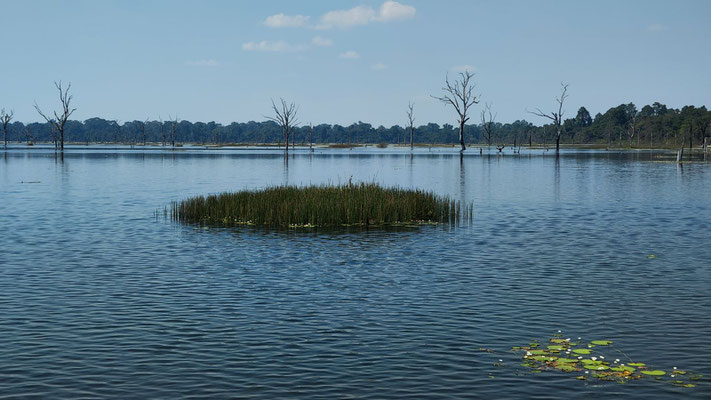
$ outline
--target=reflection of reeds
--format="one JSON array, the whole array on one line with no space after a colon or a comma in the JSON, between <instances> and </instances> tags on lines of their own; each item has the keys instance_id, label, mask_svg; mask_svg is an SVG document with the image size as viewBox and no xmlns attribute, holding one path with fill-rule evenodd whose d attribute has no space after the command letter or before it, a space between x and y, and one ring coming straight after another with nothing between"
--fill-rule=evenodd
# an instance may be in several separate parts
<instances>
[{"instance_id":1,"label":"reflection of reeds","mask_svg":"<svg viewBox=\"0 0 711 400\"><path fill-rule=\"evenodd\" d=\"M182 222L225 226L252 225L277 227L378 226L425 223L446 223L453 224L464 218L470 218L472 211L472 204L462 207L460 202L425 191L396 188L384 188L372 183L349 184L337 186L329 185L303 187L287 186L270 187L265 189L196 197L172 204L171 213L173 219Z\"/></svg>"}]
</instances>

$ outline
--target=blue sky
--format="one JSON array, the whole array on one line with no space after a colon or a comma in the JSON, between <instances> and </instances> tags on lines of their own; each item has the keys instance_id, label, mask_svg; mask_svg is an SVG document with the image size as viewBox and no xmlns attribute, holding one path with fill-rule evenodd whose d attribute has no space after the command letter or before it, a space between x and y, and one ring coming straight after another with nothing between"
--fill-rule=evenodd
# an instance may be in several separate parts
<instances>
[{"instance_id":1,"label":"blue sky","mask_svg":"<svg viewBox=\"0 0 711 400\"><path fill-rule=\"evenodd\" d=\"M0 62L0 107L14 110L17 121L40 120L32 106L34 100L45 110L58 105L53 80L71 82L76 112L72 117L81 120L96 116L121 121L178 115L182 120L223 122L261 120L270 112L270 99L282 97L300 105L300 122L348 124L359 121L380 125L404 124L408 101L414 101L416 123L455 123L454 112L429 96L440 94L445 75L472 68L482 102L490 102L501 123L523 118L540 125L541 119L525 112L536 107L552 111L561 80L570 84L566 115L571 116L583 105L593 114L628 101L640 105L659 101L675 108L688 104L709 106L711 91L711 1L598 0L594 1L443 0L361 1L128 1L18 1L0 0L2 43ZM481 106L475 106L472 119L476 122Z\"/></svg>"}]
</instances>

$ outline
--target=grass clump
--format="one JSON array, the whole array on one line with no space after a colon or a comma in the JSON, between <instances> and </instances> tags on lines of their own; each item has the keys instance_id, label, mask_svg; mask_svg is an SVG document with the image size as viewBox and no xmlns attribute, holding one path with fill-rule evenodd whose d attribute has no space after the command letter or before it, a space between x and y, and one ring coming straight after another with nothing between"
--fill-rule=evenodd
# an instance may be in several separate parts
<instances>
[{"instance_id":1,"label":"grass clump","mask_svg":"<svg viewBox=\"0 0 711 400\"><path fill-rule=\"evenodd\" d=\"M460 202L427 191L396 188L384 188L374 183L348 184L341 185L327 185L300 187L292 186L279 186L256 190L245 190L237 192L195 197L172 204L171 213L173 219L179 222L223 226L255 225L275 228L407 225L429 223L446 223L453 224L464 218L471 216L472 204L462 208Z\"/></svg>"}]
</instances>

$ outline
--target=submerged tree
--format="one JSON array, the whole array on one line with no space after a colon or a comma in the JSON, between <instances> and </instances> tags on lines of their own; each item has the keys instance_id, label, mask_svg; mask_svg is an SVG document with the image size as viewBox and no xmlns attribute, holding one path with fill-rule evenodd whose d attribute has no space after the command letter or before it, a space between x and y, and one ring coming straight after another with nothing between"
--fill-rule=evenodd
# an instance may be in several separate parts
<instances>
[{"instance_id":1,"label":"submerged tree","mask_svg":"<svg viewBox=\"0 0 711 400\"><path fill-rule=\"evenodd\" d=\"M9 113L6 112L4 108L0 111L0 123L2 123L4 146L5 150L7 147L7 137L8 125L11 120L12 120L14 113L11 109Z\"/></svg>"},{"instance_id":2,"label":"submerged tree","mask_svg":"<svg viewBox=\"0 0 711 400\"><path fill-rule=\"evenodd\" d=\"M556 129L556 153L559 153L560 140L562 132L562 119L564 112L563 107L565 99L568 97L567 92L569 84L561 83L561 96L556 98L556 102L558 103L558 111L556 112L554 111L549 114L542 111L538 108L531 113L538 116L550 119L553 123Z\"/></svg>"},{"instance_id":3,"label":"submerged tree","mask_svg":"<svg viewBox=\"0 0 711 400\"><path fill-rule=\"evenodd\" d=\"M35 101L35 109L52 127L59 135L59 146L60 150L64 151L64 127L69 119L69 117L77 108L70 108L70 104L73 96L68 93L72 86L71 82L67 85L66 89L62 89L62 81L54 82L54 85L59 92L59 101L62 106L62 111L58 113L54 110L54 118L50 118L42 112Z\"/></svg>"},{"instance_id":4,"label":"submerged tree","mask_svg":"<svg viewBox=\"0 0 711 400\"><path fill-rule=\"evenodd\" d=\"M179 122L179 119L177 115L176 115L175 119L169 115L170 122L171 146L175 147L176 136L177 126Z\"/></svg>"},{"instance_id":5,"label":"submerged tree","mask_svg":"<svg viewBox=\"0 0 711 400\"><path fill-rule=\"evenodd\" d=\"M55 118L53 119L44 114L35 102L34 106L36 110L53 128L59 135L59 147L63 152L64 146L64 133L65 125L69 117L77 108L70 108L70 104L73 96L68 94L72 84L70 82L64 90L62 87L62 82L60 81L55 83L55 86L59 92L60 101L62 108L61 112L54 111L53 113Z\"/></svg>"},{"instance_id":6,"label":"submerged tree","mask_svg":"<svg viewBox=\"0 0 711 400\"><path fill-rule=\"evenodd\" d=\"M487 146L491 146L492 142L494 125L495 125L495 121L496 115L492 115L491 107L491 103L486 103L484 108L481 112L481 125L484 132L484 137L487 142Z\"/></svg>"},{"instance_id":7,"label":"submerged tree","mask_svg":"<svg viewBox=\"0 0 711 400\"><path fill-rule=\"evenodd\" d=\"M149 122L148 118L147 117L145 121L138 121L138 127L141 134L142 141L142 145L145 146L146 144L146 126Z\"/></svg>"},{"instance_id":8,"label":"submerged tree","mask_svg":"<svg viewBox=\"0 0 711 400\"><path fill-rule=\"evenodd\" d=\"M637 118L639 113L636 107L633 103L630 103L625 106L625 112L628 124L627 132L629 141L629 146L632 147L632 141L636 135L637 137L637 146L641 145L639 135L637 135Z\"/></svg>"},{"instance_id":9,"label":"submerged tree","mask_svg":"<svg viewBox=\"0 0 711 400\"><path fill-rule=\"evenodd\" d=\"M413 103L409 102L408 105L408 109L407 114L410 133L410 145L411 151L413 150L414 142L414 120L415 122L413 111L414 107Z\"/></svg>"},{"instance_id":10,"label":"submerged tree","mask_svg":"<svg viewBox=\"0 0 711 400\"><path fill-rule=\"evenodd\" d=\"M432 96L434 98L452 106L455 110L459 117L458 121L459 125L459 140L461 147L461 151L466 150L464 139L464 129L465 123L469 120L468 111L470 107L479 102L478 97L472 92L475 86L471 79L474 74L469 71L460 73L460 80L455 80L452 84L446 76L445 85L442 89L445 93L442 97Z\"/></svg>"},{"instance_id":11,"label":"submerged tree","mask_svg":"<svg viewBox=\"0 0 711 400\"><path fill-rule=\"evenodd\" d=\"M283 98L280 98L280 106L277 106L272 99L272 108L275 114L275 117L265 116L266 118L277 123L281 126L285 147L285 151L288 152L289 142L290 136L293 136L293 131L298 123L296 116L299 107L293 102L288 104Z\"/></svg>"}]
</instances>

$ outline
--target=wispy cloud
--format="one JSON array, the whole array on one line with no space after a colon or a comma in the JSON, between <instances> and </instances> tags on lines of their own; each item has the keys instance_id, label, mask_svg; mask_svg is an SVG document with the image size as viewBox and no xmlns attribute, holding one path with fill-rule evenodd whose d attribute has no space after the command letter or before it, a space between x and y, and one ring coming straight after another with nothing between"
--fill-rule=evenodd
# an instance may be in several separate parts
<instances>
[{"instance_id":1,"label":"wispy cloud","mask_svg":"<svg viewBox=\"0 0 711 400\"><path fill-rule=\"evenodd\" d=\"M265 18L264 25L274 28L289 27L302 27L308 25L310 17L302 15L286 15L282 13L274 15Z\"/></svg>"},{"instance_id":2,"label":"wispy cloud","mask_svg":"<svg viewBox=\"0 0 711 400\"><path fill-rule=\"evenodd\" d=\"M371 6L357 6L353 8L345 10L336 10L325 13L320 18L319 22L316 26L317 29L330 29L335 28L344 29L360 25L366 25L373 22L386 22L407 19L414 17L416 10L414 7L402 4L395 1L385 1L377 12Z\"/></svg>"},{"instance_id":3,"label":"wispy cloud","mask_svg":"<svg viewBox=\"0 0 711 400\"><path fill-rule=\"evenodd\" d=\"M450 71L456 73L461 73L468 72L472 73L476 71L475 67L471 65L458 65L450 68Z\"/></svg>"},{"instance_id":4,"label":"wispy cloud","mask_svg":"<svg viewBox=\"0 0 711 400\"><path fill-rule=\"evenodd\" d=\"M382 63L377 63L372 65L371 64L371 69L378 71L379 70L384 70L388 68L388 66Z\"/></svg>"},{"instance_id":5,"label":"wispy cloud","mask_svg":"<svg viewBox=\"0 0 711 400\"><path fill-rule=\"evenodd\" d=\"M299 44L291 44L287 42L282 40L276 41L268 41L265 40L257 42L247 42L242 45L242 49L245 51L270 52L297 52L306 50L308 47L307 45Z\"/></svg>"},{"instance_id":6,"label":"wispy cloud","mask_svg":"<svg viewBox=\"0 0 711 400\"><path fill-rule=\"evenodd\" d=\"M355 51L351 50L349 50L339 55L339 58L344 59L356 59L360 58L360 54Z\"/></svg>"},{"instance_id":7,"label":"wispy cloud","mask_svg":"<svg viewBox=\"0 0 711 400\"><path fill-rule=\"evenodd\" d=\"M668 29L668 27L662 24L656 23L648 26L647 29L648 32L660 32L667 31Z\"/></svg>"},{"instance_id":8,"label":"wispy cloud","mask_svg":"<svg viewBox=\"0 0 711 400\"><path fill-rule=\"evenodd\" d=\"M185 64L186 66L195 67L218 67L221 65L217 60L213 59L202 59L198 60L194 60L186 61Z\"/></svg>"},{"instance_id":9,"label":"wispy cloud","mask_svg":"<svg viewBox=\"0 0 711 400\"><path fill-rule=\"evenodd\" d=\"M381 6L379 11L378 20L383 22L413 18L416 14L416 10L413 6L404 5L395 1L385 1Z\"/></svg>"},{"instance_id":10,"label":"wispy cloud","mask_svg":"<svg viewBox=\"0 0 711 400\"><path fill-rule=\"evenodd\" d=\"M326 46L330 46L333 45L333 40L321 37L322 36L317 36L312 39L311 43L316 46L322 47Z\"/></svg>"}]
</instances>

